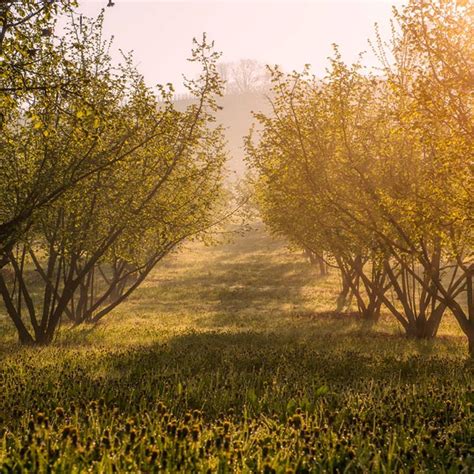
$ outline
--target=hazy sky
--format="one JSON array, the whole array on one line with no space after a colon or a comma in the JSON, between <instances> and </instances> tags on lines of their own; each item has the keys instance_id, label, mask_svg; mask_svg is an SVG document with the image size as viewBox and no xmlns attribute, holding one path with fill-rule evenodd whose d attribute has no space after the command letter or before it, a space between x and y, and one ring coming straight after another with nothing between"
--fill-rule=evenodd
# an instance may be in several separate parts
<instances>
[{"instance_id":1,"label":"hazy sky","mask_svg":"<svg viewBox=\"0 0 474 474\"><path fill-rule=\"evenodd\" d=\"M391 0L263 1L227 0L205 1L201 0L115 0L115 7L106 9L105 31L109 35L115 35L115 49L134 50L137 65L149 84L172 82L177 90L181 91L182 73L192 76L196 72L186 60L189 55L193 37L201 37L204 31L216 44L216 48L223 52L223 61L233 61L242 58L249 58L272 64L279 64L288 70L301 69L305 63L311 64L314 72L319 75L327 65L327 56L331 54L332 43L339 43L344 59L349 62L355 60L359 52L368 50L367 63L375 63L367 42L368 38L373 38L374 23L379 22L383 36L388 36L392 4L401 5L403 1ZM79 0L81 13L94 16L107 4L107 0Z\"/></svg>"}]
</instances>

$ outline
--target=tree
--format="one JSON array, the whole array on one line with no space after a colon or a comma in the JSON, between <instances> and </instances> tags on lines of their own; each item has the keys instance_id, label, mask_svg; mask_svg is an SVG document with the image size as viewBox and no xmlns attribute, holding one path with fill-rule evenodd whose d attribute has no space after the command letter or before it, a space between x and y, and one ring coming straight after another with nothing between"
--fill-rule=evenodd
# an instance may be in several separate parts
<instances>
[{"instance_id":1,"label":"tree","mask_svg":"<svg viewBox=\"0 0 474 474\"><path fill-rule=\"evenodd\" d=\"M270 78L269 71L265 65L256 60L248 59L242 59L235 62L219 63L218 68L219 74L225 85L227 93L234 93L241 94L266 91L268 89Z\"/></svg>"},{"instance_id":2,"label":"tree","mask_svg":"<svg viewBox=\"0 0 474 474\"><path fill-rule=\"evenodd\" d=\"M45 80L37 69L38 61L38 56L42 51L44 41L53 35L54 19L58 14L71 8L75 5L75 1L61 0L25 0L21 2L14 0L3 0L0 5L0 54L3 60L0 68L0 129L8 119L8 111L18 106L24 94L30 91L47 88L54 84ZM55 58L54 50L48 50L52 60Z\"/></svg>"},{"instance_id":3,"label":"tree","mask_svg":"<svg viewBox=\"0 0 474 474\"><path fill-rule=\"evenodd\" d=\"M251 162L255 166L260 177L257 187L257 191L264 219L275 231L289 237L292 242L315 253L324 253L341 270L343 285L338 307L343 309L350 290L355 295L360 312L366 319L377 320L380 307L380 295L371 288L361 291L365 283L352 267L357 267L361 272L369 261L373 262L370 272L382 291L386 291L384 277L371 248L366 246L369 240L353 233L354 224L348 225L347 218L339 212L338 203L344 193L350 194L348 183L339 176L343 155L335 140L336 134L341 134L340 119L350 119L346 103L343 107L340 89L344 78L347 87L368 95L367 81L343 68L341 61L334 61L332 71L325 85L307 73L286 76L278 69L273 69L273 116L257 115L263 129L257 146L253 145L251 139L247 140L247 149ZM351 202L347 196L345 203Z\"/></svg>"},{"instance_id":4,"label":"tree","mask_svg":"<svg viewBox=\"0 0 474 474\"><path fill-rule=\"evenodd\" d=\"M396 11L396 19L399 23L401 32L395 42L394 54L398 59L394 72L385 64L386 73L391 87L400 105L400 121L416 138L419 148L420 163L423 176L417 196L422 196L424 220L416 222L418 236L428 231L432 236L432 243L419 237L414 241L403 235L404 231L400 229L400 234L412 249L418 263L429 277L430 284L437 299L451 310L468 338L470 354L474 355L474 298L472 290L472 279L474 271L473 253L473 154L474 122L473 118L474 40L472 36L474 17L474 8L470 2L432 0L419 2L412 1L402 11ZM443 278L437 263L438 259L444 262L443 269L451 278Z\"/></svg>"},{"instance_id":5,"label":"tree","mask_svg":"<svg viewBox=\"0 0 474 474\"><path fill-rule=\"evenodd\" d=\"M379 51L385 67L383 76L367 74L357 65L348 68L336 54L325 80L317 81L306 74L286 76L274 71L274 117L257 116L264 128L259 146L248 145L249 155L260 175L258 190L264 217L273 228L306 247L323 249L333 256L358 300L359 307L376 308L382 303L398 320L409 336L428 338L435 336L446 307L451 310L468 337L471 354L473 345L472 326L474 307L472 292L473 263L472 186L473 127L472 114L472 7L451 2L412 2L395 16L401 27L393 42L393 63L388 63L383 46ZM365 288L362 293L357 287L360 281Z\"/></svg>"},{"instance_id":6,"label":"tree","mask_svg":"<svg viewBox=\"0 0 474 474\"><path fill-rule=\"evenodd\" d=\"M174 109L170 92L159 89L159 95L145 86L143 79L133 68L131 58L126 56L123 65L113 66L101 33L101 19L77 23L72 15L69 33L62 39L63 59L60 66L88 77L87 81L74 81L74 91L61 89L50 93L39 92L27 112L34 124L19 122L9 132L16 135L6 155L16 170L33 168L32 186L24 173L15 172L13 183L2 192L14 204L19 193L37 189L37 170L63 183L65 173L75 173L76 157L86 156L95 168L81 179L80 186L72 186L36 213L35 218L7 254L13 279L3 273L0 277L0 290L9 315L16 327L21 343L51 343L63 317L67 315L76 322L99 320L134 291L160 259L187 238L204 233L212 225L219 200L224 159L221 129L213 125L216 100L221 88L215 64L219 56L206 41L196 43L191 60L202 65L203 73L196 81L187 81L188 90L198 99L182 113ZM58 67L49 63L45 67Z\"/></svg>"}]
</instances>

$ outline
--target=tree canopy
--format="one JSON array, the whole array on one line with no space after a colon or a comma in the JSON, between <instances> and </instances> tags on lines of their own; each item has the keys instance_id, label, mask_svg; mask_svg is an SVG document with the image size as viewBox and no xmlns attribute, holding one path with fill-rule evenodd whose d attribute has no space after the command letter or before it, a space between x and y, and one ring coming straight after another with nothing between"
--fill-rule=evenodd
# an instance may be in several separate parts
<instances>
[{"instance_id":1,"label":"tree canopy","mask_svg":"<svg viewBox=\"0 0 474 474\"><path fill-rule=\"evenodd\" d=\"M183 111L177 111L172 101L172 89L150 89L134 66L132 57L125 54L120 64L114 64L110 54L111 43L102 37L103 14L96 19L87 19L71 11L66 29L60 40L52 36L45 39L35 68L49 87L24 90L16 105L10 108L7 122L3 125L0 191L0 215L3 229L2 250L7 271L0 276L0 292L22 342L50 343L62 318L65 314L75 323L100 319L128 296L143 280L157 262L187 238L206 233L215 222L223 197L221 180L225 159L222 130L213 121L222 84L216 68L219 57L204 35L202 42L195 41L190 60L201 65L202 73L198 78L184 83L196 100ZM40 278L29 277L32 267Z\"/></svg>"},{"instance_id":2,"label":"tree canopy","mask_svg":"<svg viewBox=\"0 0 474 474\"><path fill-rule=\"evenodd\" d=\"M288 237L297 245L323 254L339 268L357 300L360 312L375 318L382 304L394 315L410 336L431 337L435 335L445 309L449 308L468 337L472 353L474 345L473 255L473 132L472 100L473 94L472 6L456 2L413 2L394 15L397 25L389 52L378 37L374 47L381 60L382 71L369 72L360 63L350 66L343 63L337 47L325 79L318 80L307 70L302 73L284 74L278 69L272 70L273 92L273 115L256 114L263 128L258 141L247 140L248 157L257 172L256 190L264 218L273 230Z\"/></svg>"}]
</instances>

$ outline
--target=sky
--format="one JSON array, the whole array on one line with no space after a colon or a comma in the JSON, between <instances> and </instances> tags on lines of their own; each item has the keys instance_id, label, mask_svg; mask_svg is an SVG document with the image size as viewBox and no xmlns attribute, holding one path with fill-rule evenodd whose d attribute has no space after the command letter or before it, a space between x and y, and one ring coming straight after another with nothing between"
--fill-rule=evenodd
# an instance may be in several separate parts
<instances>
[{"instance_id":1,"label":"sky","mask_svg":"<svg viewBox=\"0 0 474 474\"><path fill-rule=\"evenodd\" d=\"M338 44L345 61L354 62L360 52L367 51L365 62L369 65L376 65L376 60L370 50L368 39L374 37L374 23L379 23L382 35L388 38L390 29L389 19L393 5L402 6L401 0L315 0L311 1L213 0L115 0L115 7L106 8L105 34L114 36L114 50L133 51L137 67L145 77L149 85L173 83L177 92L183 92L181 75L194 76L197 72L187 60L190 54L193 37L201 38L204 31L215 43L216 49L223 53L222 61L227 62L242 59L254 59L266 64L278 64L288 71L302 69L305 64L311 64L313 73L323 75L334 42ZM79 9L84 15L95 16L106 5L108 0L79 0Z\"/></svg>"}]
</instances>

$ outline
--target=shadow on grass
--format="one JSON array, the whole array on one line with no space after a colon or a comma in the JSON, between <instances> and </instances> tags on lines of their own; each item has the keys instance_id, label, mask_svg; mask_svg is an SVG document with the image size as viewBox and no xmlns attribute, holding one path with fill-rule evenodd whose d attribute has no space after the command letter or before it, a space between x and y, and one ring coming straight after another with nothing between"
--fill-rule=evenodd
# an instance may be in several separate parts
<instances>
[{"instance_id":1,"label":"shadow on grass","mask_svg":"<svg viewBox=\"0 0 474 474\"><path fill-rule=\"evenodd\" d=\"M138 290L130 301L135 307L145 311L157 310L162 313L171 313L177 310L190 312L209 311L217 314L215 324L220 327L234 318L237 311L253 311L256 322L259 317L258 312L276 309L284 304L303 304L302 290L317 279L317 272L311 265L303 261L291 262L280 262L267 255L239 255L234 256L230 255L217 262L213 262L209 269L202 267L181 275L175 279L159 282L154 286Z\"/></svg>"},{"instance_id":2,"label":"shadow on grass","mask_svg":"<svg viewBox=\"0 0 474 474\"><path fill-rule=\"evenodd\" d=\"M19 405L24 410L46 410L48 406L86 405L91 400L104 399L107 404L117 406L121 412L152 410L158 401L163 401L177 414L193 408L203 409L211 418L232 407L240 413L249 403L249 392L255 412L269 413L273 410L284 410L289 400L309 400L309 404L316 404L320 387L327 387L329 397L343 393L368 393L375 382L379 388L430 382L438 384L449 384L454 380L463 381L465 376L462 360L443 357L414 354L401 358L393 346L394 337L374 336L361 340L361 344L354 344L354 335L322 336L310 341L296 338L292 333L265 333L254 331L244 331L236 333L217 332L187 333L170 339L168 343L116 350L96 348L90 351L70 349L65 351L57 347L39 354L44 360L38 365L30 363L35 354L27 353L19 354L15 363L24 365L20 372L13 372L8 364L1 369L4 379L9 381L7 395L3 401L5 413L12 413L10 407ZM385 349L381 352L366 352L363 347L375 343Z\"/></svg>"},{"instance_id":3,"label":"shadow on grass","mask_svg":"<svg viewBox=\"0 0 474 474\"><path fill-rule=\"evenodd\" d=\"M174 336L169 346L178 354L183 345L197 348L192 358L200 361L199 346L207 354L218 360L221 354L229 353L228 343L235 349L233 371L238 370L238 362L245 353L257 353L276 371L279 360L303 346L307 354L325 354L324 357L349 358L358 353L362 358L386 357L399 357L407 347L409 352L429 356L442 345L447 351L453 343L452 338L439 338L435 341L412 342L406 340L403 336L385 332L385 325L372 325L351 315L333 312L308 309L305 292L317 278L317 270L302 258L289 255L281 242L271 239L260 230L243 239L211 249L204 249L200 260L190 271L181 263L172 262L167 265L180 269L180 274L164 281L158 280L155 286L141 288L130 299L132 311L156 313L170 318L170 329L178 322L182 313L190 314L189 326L198 332ZM121 314L110 314L104 325L92 326L85 325L70 332L64 327L60 340L54 346L74 350L100 345L100 330L109 331L112 336L107 338L112 359L117 353L111 341L120 334ZM155 337L150 346L140 349L132 345L130 349L159 355L164 351ZM17 345L11 345L11 337L5 345L3 338L0 344L0 356L19 350ZM261 350L261 345L278 358L273 364ZM144 318L137 329L145 334L150 327ZM312 357L300 354L302 362ZM259 364L257 355L254 364ZM117 355L119 361L124 355Z\"/></svg>"}]
</instances>

